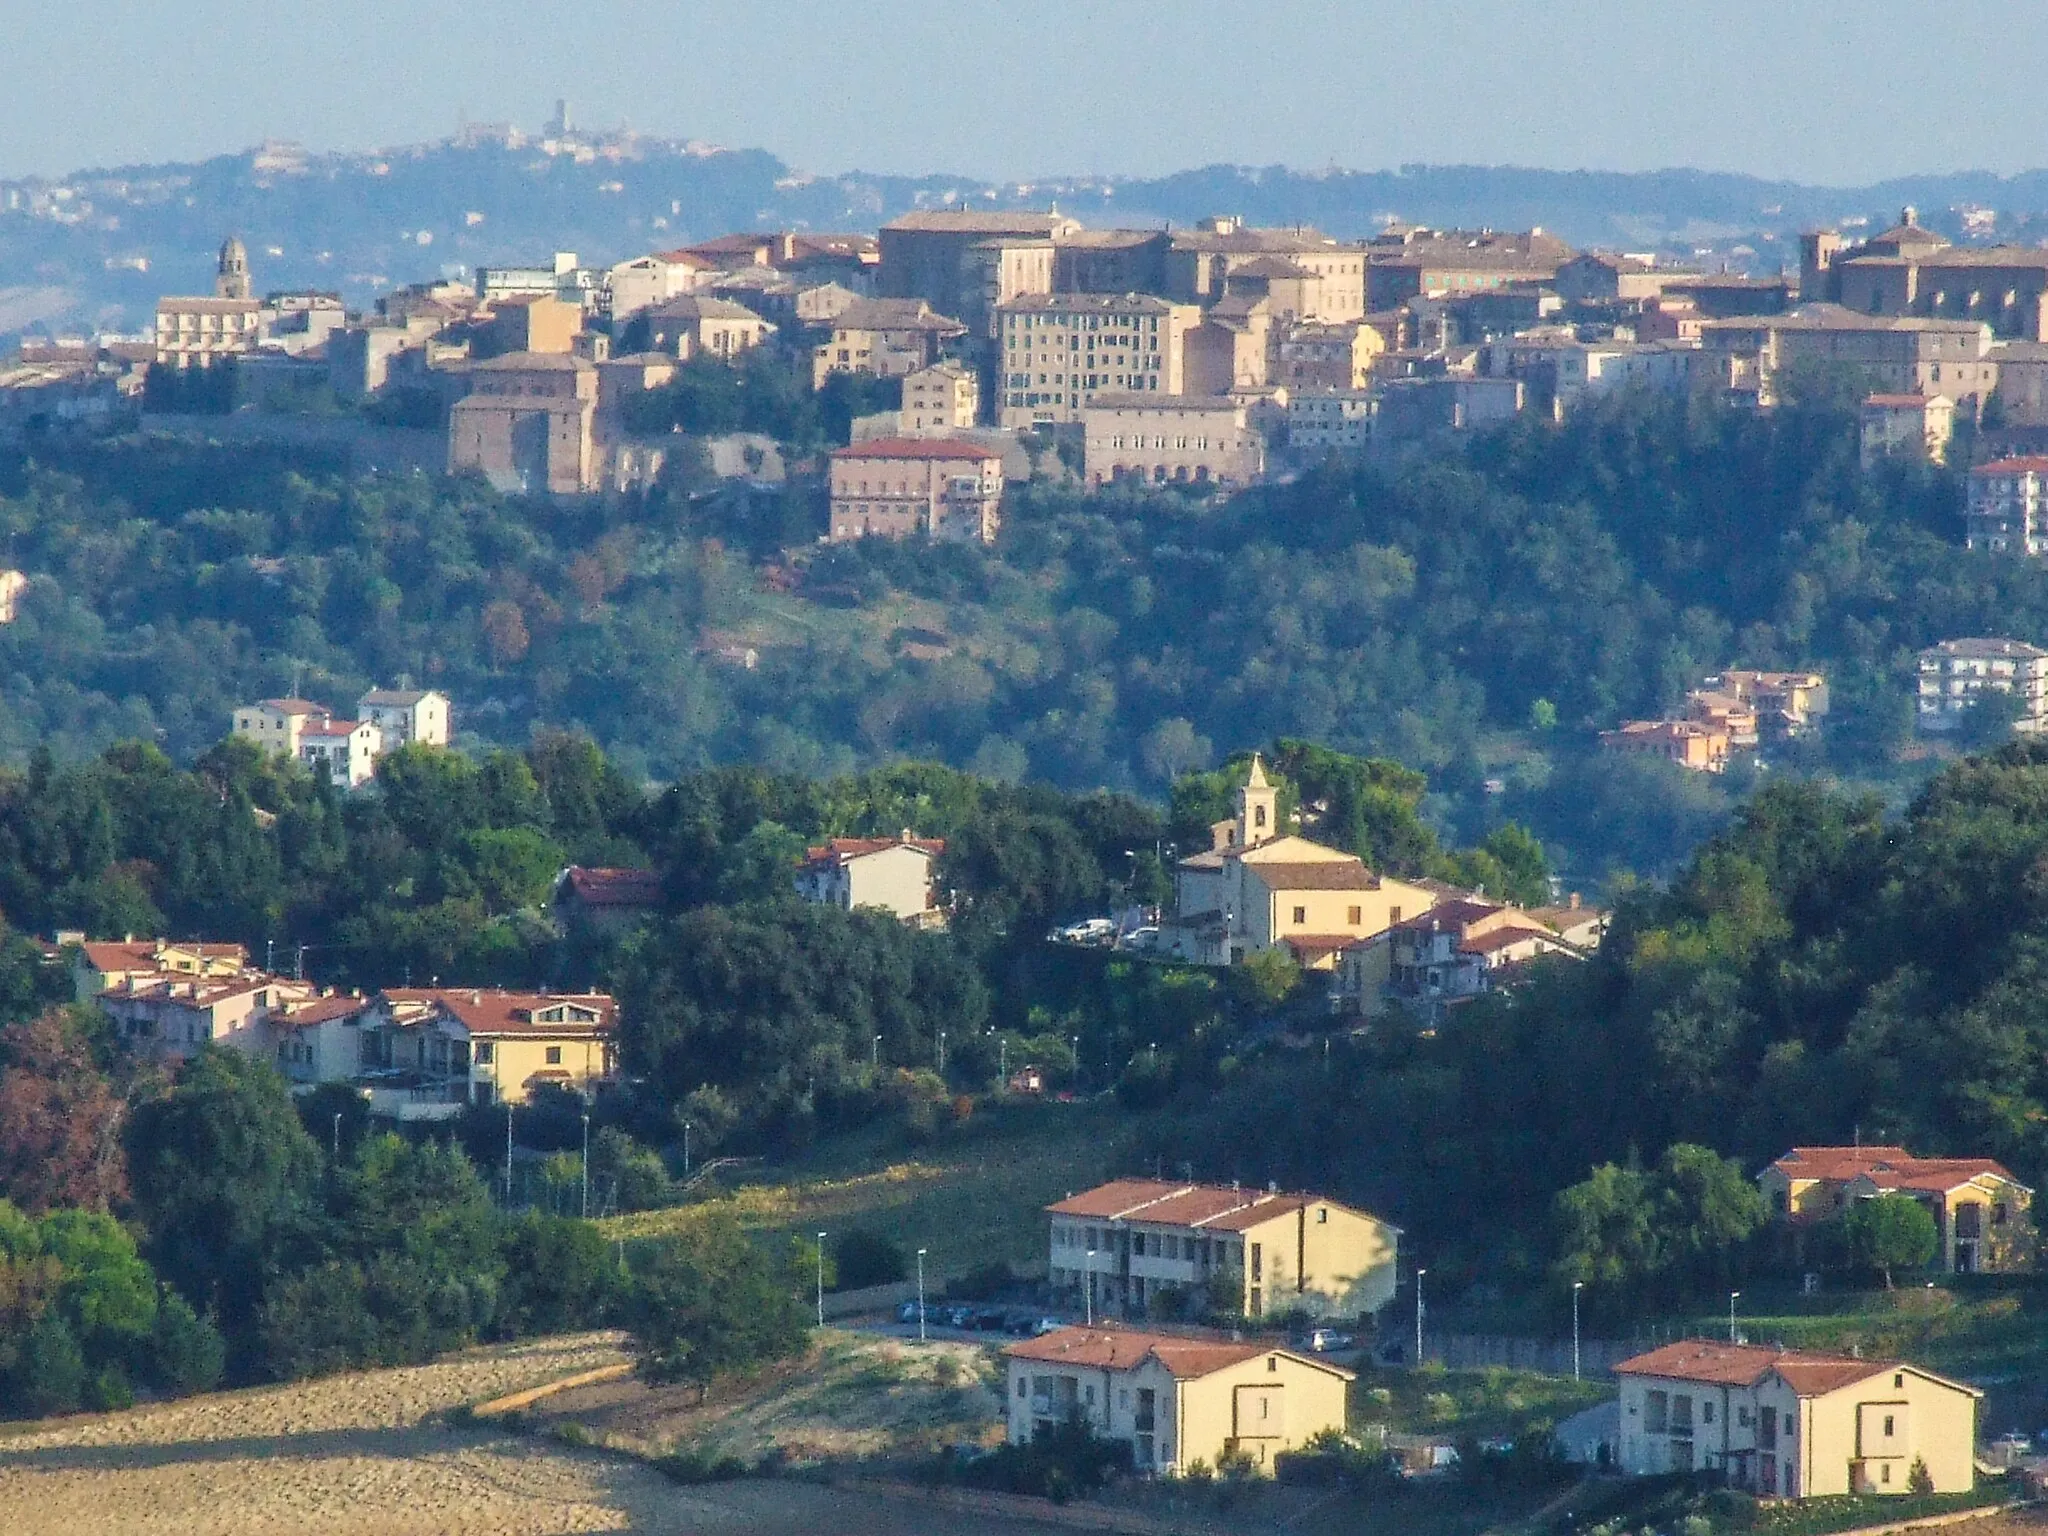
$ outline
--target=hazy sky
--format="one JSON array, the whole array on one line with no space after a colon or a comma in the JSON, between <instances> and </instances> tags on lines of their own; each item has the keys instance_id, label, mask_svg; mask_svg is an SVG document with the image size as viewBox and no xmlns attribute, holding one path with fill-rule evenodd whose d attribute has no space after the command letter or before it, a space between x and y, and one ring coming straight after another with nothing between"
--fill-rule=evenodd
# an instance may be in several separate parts
<instances>
[{"instance_id":1,"label":"hazy sky","mask_svg":"<svg viewBox=\"0 0 2048 1536\"><path fill-rule=\"evenodd\" d=\"M1426 160L1633 170L1686 164L1828 183L1860 183L1910 171L2029 168L2048 159L2048 5L2036 0L1695 0L900 0L491 0L429 5L417 0L73 0L59 7L0 0L10 62L0 92L0 177L202 156L287 137L317 148L361 148L440 137L467 115L537 127L565 94L577 119L774 151L803 170L947 171L1000 178L1092 172L1155 173L1220 161L1376 168Z\"/></svg>"}]
</instances>

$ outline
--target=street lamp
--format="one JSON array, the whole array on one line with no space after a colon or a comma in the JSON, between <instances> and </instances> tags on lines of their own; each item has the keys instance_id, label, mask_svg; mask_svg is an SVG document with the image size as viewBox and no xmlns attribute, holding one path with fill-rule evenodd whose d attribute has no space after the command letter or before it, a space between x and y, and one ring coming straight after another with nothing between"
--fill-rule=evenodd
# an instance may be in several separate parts
<instances>
[{"instance_id":1,"label":"street lamp","mask_svg":"<svg viewBox=\"0 0 2048 1536\"><path fill-rule=\"evenodd\" d=\"M1572 1348L1573 1380L1581 1380L1580 1327L1580 1298L1584 1282L1575 1280L1572 1285L1572 1313L1573 1343Z\"/></svg>"},{"instance_id":2,"label":"street lamp","mask_svg":"<svg viewBox=\"0 0 2048 1536\"><path fill-rule=\"evenodd\" d=\"M586 1220L588 1216L589 1176L589 1137L590 1117L587 1111L582 1117L583 1140L582 1157L582 1168L581 1215Z\"/></svg>"},{"instance_id":3,"label":"street lamp","mask_svg":"<svg viewBox=\"0 0 2048 1536\"><path fill-rule=\"evenodd\" d=\"M1736 1303L1742 1293L1738 1290L1734 1290L1729 1293L1729 1341L1732 1345L1737 1342L1736 1325Z\"/></svg>"},{"instance_id":4,"label":"street lamp","mask_svg":"<svg viewBox=\"0 0 2048 1536\"><path fill-rule=\"evenodd\" d=\"M918 1325L920 1341L925 1341L927 1336L926 1327L924 1264L927 1250L920 1247L916 1252L917 1267Z\"/></svg>"},{"instance_id":5,"label":"street lamp","mask_svg":"<svg viewBox=\"0 0 2048 1536\"><path fill-rule=\"evenodd\" d=\"M505 1194L506 1204L509 1210L512 1198L513 1154L513 1104L508 1098L505 1102L506 1124L505 1159Z\"/></svg>"},{"instance_id":6,"label":"street lamp","mask_svg":"<svg viewBox=\"0 0 2048 1536\"><path fill-rule=\"evenodd\" d=\"M683 1156L685 1179L689 1178L691 1170L691 1162L690 1141L691 1123L687 1119L683 1123Z\"/></svg>"},{"instance_id":7,"label":"street lamp","mask_svg":"<svg viewBox=\"0 0 2048 1536\"><path fill-rule=\"evenodd\" d=\"M1426 1268L1418 1268L1415 1272L1415 1365L1418 1369L1422 1366L1424 1317L1423 1278L1428 1272Z\"/></svg>"},{"instance_id":8,"label":"street lamp","mask_svg":"<svg viewBox=\"0 0 2048 1536\"><path fill-rule=\"evenodd\" d=\"M1084 1288L1087 1326L1093 1328L1093 1293L1095 1286L1095 1266L1096 1250L1090 1247L1086 1252L1087 1265Z\"/></svg>"},{"instance_id":9,"label":"street lamp","mask_svg":"<svg viewBox=\"0 0 2048 1536\"><path fill-rule=\"evenodd\" d=\"M871 1070L878 1069L879 1057L879 1048L882 1038L880 1034L872 1036L871 1049Z\"/></svg>"},{"instance_id":10,"label":"street lamp","mask_svg":"<svg viewBox=\"0 0 2048 1536\"><path fill-rule=\"evenodd\" d=\"M823 1291L823 1270L824 1248L827 1234L821 1230L817 1235L817 1325L822 1328L824 1322L822 1309Z\"/></svg>"},{"instance_id":11,"label":"street lamp","mask_svg":"<svg viewBox=\"0 0 2048 1536\"><path fill-rule=\"evenodd\" d=\"M336 1112L333 1117L332 1148L332 1160L338 1164L339 1158L339 1134L342 1117L342 1113Z\"/></svg>"},{"instance_id":12,"label":"street lamp","mask_svg":"<svg viewBox=\"0 0 2048 1536\"><path fill-rule=\"evenodd\" d=\"M938 1055L937 1062L939 1075L943 1076L945 1069L945 1055L946 1031L942 1029L938 1032Z\"/></svg>"}]
</instances>

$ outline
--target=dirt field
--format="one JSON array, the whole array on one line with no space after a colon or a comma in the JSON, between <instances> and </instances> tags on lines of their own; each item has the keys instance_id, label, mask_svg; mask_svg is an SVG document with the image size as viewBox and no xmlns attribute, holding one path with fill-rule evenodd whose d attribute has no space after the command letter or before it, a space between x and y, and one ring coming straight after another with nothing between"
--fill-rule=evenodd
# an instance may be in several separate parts
<instances>
[{"instance_id":1,"label":"dirt field","mask_svg":"<svg viewBox=\"0 0 2048 1536\"><path fill-rule=\"evenodd\" d=\"M828 1529L846 1536L881 1536L900 1531L1026 1533L1043 1527L959 1516L871 1495L789 1482L746 1482L685 1489L634 1463L483 1429L450 1429L434 1418L448 1409L620 1359L611 1336L587 1335L480 1351L433 1365L346 1375L299 1386L225 1393L117 1414L74 1418L0 1435L0 1531L10 1536L243 1536L247 1533L347 1533L351 1536L534 1536L593 1531L790 1536Z\"/></svg>"}]
</instances>

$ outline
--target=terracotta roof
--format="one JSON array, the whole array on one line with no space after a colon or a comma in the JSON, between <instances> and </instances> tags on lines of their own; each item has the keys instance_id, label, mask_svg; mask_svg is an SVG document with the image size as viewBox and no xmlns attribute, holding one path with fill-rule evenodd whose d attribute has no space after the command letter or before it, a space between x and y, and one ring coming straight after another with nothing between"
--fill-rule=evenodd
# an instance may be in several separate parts
<instances>
[{"instance_id":1,"label":"terracotta roof","mask_svg":"<svg viewBox=\"0 0 2048 1536\"><path fill-rule=\"evenodd\" d=\"M2004 638L1966 637L1942 641L1922 652L1920 656L1938 655L1962 659L2036 659L2048 657L2048 651L2024 642Z\"/></svg>"},{"instance_id":2,"label":"terracotta roof","mask_svg":"<svg viewBox=\"0 0 2048 1536\"><path fill-rule=\"evenodd\" d=\"M1849 1147L1829 1146L1794 1147L1772 1163L1772 1167L1792 1178L1829 1180L1851 1178L1876 1163L1911 1159L1911 1155L1904 1147L1886 1145Z\"/></svg>"},{"instance_id":3,"label":"terracotta roof","mask_svg":"<svg viewBox=\"0 0 2048 1536\"><path fill-rule=\"evenodd\" d=\"M692 294L673 298L653 307L648 313L652 320L708 320L715 319L761 321L761 317L741 304L713 296Z\"/></svg>"},{"instance_id":4,"label":"terracotta roof","mask_svg":"<svg viewBox=\"0 0 2048 1536\"><path fill-rule=\"evenodd\" d=\"M1813 1395L1895 1367L1895 1363L1753 1345L1732 1344L1690 1338L1626 1359L1613 1367L1614 1374L1654 1376L1725 1386L1752 1386L1775 1370L1802 1395Z\"/></svg>"},{"instance_id":5,"label":"terracotta roof","mask_svg":"<svg viewBox=\"0 0 2048 1536\"><path fill-rule=\"evenodd\" d=\"M1316 1195L1137 1178L1115 1180L1045 1207L1050 1215L1229 1231L1243 1230L1312 1204L1349 1207Z\"/></svg>"},{"instance_id":6,"label":"terracotta roof","mask_svg":"<svg viewBox=\"0 0 2048 1536\"><path fill-rule=\"evenodd\" d=\"M998 459L1002 456L977 442L955 439L923 439L881 438L832 450L834 459L883 459L906 460L972 461L980 462Z\"/></svg>"},{"instance_id":7,"label":"terracotta roof","mask_svg":"<svg viewBox=\"0 0 2048 1536\"><path fill-rule=\"evenodd\" d=\"M1970 472L1973 476L2033 473L2048 473L2048 456L2010 456L1976 466Z\"/></svg>"},{"instance_id":8,"label":"terracotta roof","mask_svg":"<svg viewBox=\"0 0 2048 1536\"><path fill-rule=\"evenodd\" d=\"M910 847L934 857L944 854L945 840L917 838L906 834L895 838L835 838L822 845L807 847L804 861L806 865L831 863L843 864L855 858L863 857L901 847Z\"/></svg>"},{"instance_id":9,"label":"terracotta roof","mask_svg":"<svg viewBox=\"0 0 2048 1536\"><path fill-rule=\"evenodd\" d=\"M939 313L923 300L899 299L861 299L831 320L834 330L920 330L956 335L964 333L967 328L960 320Z\"/></svg>"},{"instance_id":10,"label":"terracotta roof","mask_svg":"<svg viewBox=\"0 0 2048 1536\"><path fill-rule=\"evenodd\" d=\"M1556 934L1532 922L1525 925L1507 925L1461 941L1459 948L1464 953L1484 954L1532 941L1559 942Z\"/></svg>"},{"instance_id":11,"label":"terracotta roof","mask_svg":"<svg viewBox=\"0 0 2048 1536\"><path fill-rule=\"evenodd\" d=\"M471 371L506 372L582 372L594 369L595 365L587 359L563 353L512 352L474 364Z\"/></svg>"},{"instance_id":12,"label":"terracotta roof","mask_svg":"<svg viewBox=\"0 0 2048 1536\"><path fill-rule=\"evenodd\" d=\"M472 1035L596 1035L608 1033L616 1019L616 1002L607 993L547 994L475 989L387 989L379 995L395 1012L409 1008L423 1012L437 1008L449 1014ZM538 1023L532 1015L552 1007L563 1005L595 1011L597 1019Z\"/></svg>"},{"instance_id":13,"label":"terracotta roof","mask_svg":"<svg viewBox=\"0 0 2048 1536\"><path fill-rule=\"evenodd\" d=\"M327 706L317 704L307 700L296 698L278 698L261 700L260 707L271 709L289 715L328 715L332 712Z\"/></svg>"},{"instance_id":14,"label":"terracotta roof","mask_svg":"<svg viewBox=\"0 0 2048 1536\"><path fill-rule=\"evenodd\" d=\"M1427 931L1431 929L1460 928L1505 909L1505 904L1486 901L1464 893L1442 899L1434 906L1412 918L1393 926L1400 931Z\"/></svg>"},{"instance_id":15,"label":"terracotta roof","mask_svg":"<svg viewBox=\"0 0 2048 1536\"><path fill-rule=\"evenodd\" d=\"M577 900L587 906L612 906L625 907L658 905L663 898L662 878L656 871L620 868L591 868L572 866L566 870L563 879Z\"/></svg>"},{"instance_id":16,"label":"terracotta roof","mask_svg":"<svg viewBox=\"0 0 2048 1536\"><path fill-rule=\"evenodd\" d=\"M1882 1190L1912 1190L1927 1193L1944 1193L1984 1176L2017 1185L2019 1181L2001 1163L1985 1158L1929 1159L1912 1158L1897 1162L1885 1162L1863 1170L1862 1175Z\"/></svg>"},{"instance_id":17,"label":"terracotta roof","mask_svg":"<svg viewBox=\"0 0 2048 1536\"><path fill-rule=\"evenodd\" d=\"M1156 1334L1105 1326L1096 1328L1068 1327L1008 1347L1004 1353L1010 1359L1128 1372L1152 1359L1176 1379L1194 1379L1271 1354L1350 1380L1353 1372L1285 1349L1225 1339Z\"/></svg>"},{"instance_id":18,"label":"terracotta roof","mask_svg":"<svg viewBox=\"0 0 2048 1536\"><path fill-rule=\"evenodd\" d=\"M228 943L201 943L185 944L156 940L88 942L80 946L88 964L101 972L158 969L158 957L167 949L191 953L210 960L223 959L246 964L247 952L243 945Z\"/></svg>"},{"instance_id":19,"label":"terracotta roof","mask_svg":"<svg viewBox=\"0 0 2048 1536\"><path fill-rule=\"evenodd\" d=\"M1333 861L1314 862L1284 862L1264 863L1243 860L1243 869L1256 876L1270 891L1297 890L1373 890L1379 887L1379 878L1357 860Z\"/></svg>"},{"instance_id":20,"label":"terracotta roof","mask_svg":"<svg viewBox=\"0 0 2048 1536\"><path fill-rule=\"evenodd\" d=\"M302 729L301 735L306 738L329 737L346 739L360 729L362 723L354 720L339 720L328 718L308 722Z\"/></svg>"},{"instance_id":21,"label":"terracotta roof","mask_svg":"<svg viewBox=\"0 0 2048 1536\"><path fill-rule=\"evenodd\" d=\"M371 1000L360 995L336 994L287 1005L282 1012L272 1015L272 1027L289 1030L308 1027L363 1012L370 1006Z\"/></svg>"}]
</instances>

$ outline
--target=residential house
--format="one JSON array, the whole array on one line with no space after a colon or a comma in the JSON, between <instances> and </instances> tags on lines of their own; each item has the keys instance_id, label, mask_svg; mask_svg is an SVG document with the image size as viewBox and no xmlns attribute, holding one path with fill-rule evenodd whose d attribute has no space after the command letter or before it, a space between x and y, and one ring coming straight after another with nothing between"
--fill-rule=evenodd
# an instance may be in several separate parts
<instances>
[{"instance_id":1,"label":"residential house","mask_svg":"<svg viewBox=\"0 0 2048 1536\"><path fill-rule=\"evenodd\" d=\"M89 1001L110 986L130 979L163 977L215 979L240 977L249 971L249 956L243 945L228 943L193 943L129 938L121 941L80 940L71 947L74 997L79 1002Z\"/></svg>"},{"instance_id":2,"label":"residential house","mask_svg":"<svg viewBox=\"0 0 2048 1536\"><path fill-rule=\"evenodd\" d=\"M1888 458L1903 457L1938 463L1945 462L1954 427L1955 403L1946 396L1913 394L1869 394L1859 409L1860 457L1865 469Z\"/></svg>"},{"instance_id":3,"label":"residential house","mask_svg":"<svg viewBox=\"0 0 2048 1536\"><path fill-rule=\"evenodd\" d=\"M2048 552L2048 456L2005 457L1973 467L1969 473L1965 516L1967 548L2023 558Z\"/></svg>"},{"instance_id":4,"label":"residential house","mask_svg":"<svg viewBox=\"0 0 2048 1536\"><path fill-rule=\"evenodd\" d=\"M1161 923L1160 952L1199 964L1230 965L1261 951L1283 947L1306 969L1331 970L1344 948L1432 907L1437 895L1422 886L1373 872L1357 856L1284 832L1278 823L1277 793L1256 756L1236 797L1236 815L1212 826L1212 847L1176 863L1174 913Z\"/></svg>"},{"instance_id":5,"label":"residential house","mask_svg":"<svg viewBox=\"0 0 2048 1536\"><path fill-rule=\"evenodd\" d=\"M615 1074L616 1004L602 993L558 994L475 989L401 989L381 991L361 1023L364 1081L370 1089L373 1112L408 1119L449 1119L468 1104L521 1103L543 1084L588 1093Z\"/></svg>"},{"instance_id":6,"label":"residential house","mask_svg":"<svg viewBox=\"0 0 2048 1536\"><path fill-rule=\"evenodd\" d=\"M655 305L645 312L650 348L685 361L701 356L731 361L765 342L776 328L739 303L693 292Z\"/></svg>"},{"instance_id":7,"label":"residential house","mask_svg":"<svg viewBox=\"0 0 2048 1536\"><path fill-rule=\"evenodd\" d=\"M834 838L808 849L794 876L795 889L800 897L813 903L835 905L848 910L868 909L885 911L908 923L935 924L940 917L935 878L936 862L945 850L944 840L919 838L906 828L895 838Z\"/></svg>"},{"instance_id":8,"label":"residential house","mask_svg":"<svg viewBox=\"0 0 2048 1536\"><path fill-rule=\"evenodd\" d=\"M1554 282L1560 267L1575 254L1570 246L1539 228L1524 232L1481 230L1436 230L1394 226L1367 243L1367 311L1391 310L1410 299Z\"/></svg>"},{"instance_id":9,"label":"residential house","mask_svg":"<svg viewBox=\"0 0 2048 1536\"><path fill-rule=\"evenodd\" d=\"M1340 954L1331 994L1334 1012L1376 1018L1398 1010L1427 1028L1439 1023L1449 1008L1501 990L1526 976L1533 962L1552 957L1583 961L1593 946L1572 942L1534 912L1473 895L1439 901L1423 913L1346 948ZM1589 909L1572 909L1574 931L1598 933L1602 915Z\"/></svg>"},{"instance_id":10,"label":"residential house","mask_svg":"<svg viewBox=\"0 0 2048 1536\"><path fill-rule=\"evenodd\" d=\"M1227 1459L1242 1458L1269 1475L1278 1454L1300 1447L1319 1434L1344 1432L1351 1372L1323 1360L1278 1347L1206 1337L1155 1334L1109 1328L1067 1327L1005 1348L1006 1437L1011 1445L1022 1445L1068 1424L1084 1425L1095 1436L1129 1445L1134 1468L1144 1474L1184 1474L1198 1463L1213 1470Z\"/></svg>"},{"instance_id":11,"label":"residential house","mask_svg":"<svg viewBox=\"0 0 2048 1536\"><path fill-rule=\"evenodd\" d=\"M1021 430L1082 420L1082 410L1102 393L1185 394L1185 335L1203 321L1199 307L1134 293L1119 295L1071 294L1019 298L999 310L998 419L1002 426Z\"/></svg>"},{"instance_id":12,"label":"residential house","mask_svg":"<svg viewBox=\"0 0 2048 1536\"><path fill-rule=\"evenodd\" d=\"M1759 721L1755 706L1733 693L1705 687L1688 691L1684 718L1719 731L1726 736L1731 749L1750 749L1759 745Z\"/></svg>"},{"instance_id":13,"label":"residential house","mask_svg":"<svg viewBox=\"0 0 2048 1536\"><path fill-rule=\"evenodd\" d=\"M955 361L943 360L904 375L899 431L902 436L944 435L972 429L978 423L980 398L979 379L975 371Z\"/></svg>"},{"instance_id":14,"label":"residential house","mask_svg":"<svg viewBox=\"0 0 2048 1536\"><path fill-rule=\"evenodd\" d=\"M1690 1338L1633 1357L1613 1367L1619 1386L1619 1469L1634 1476L1696 1470L1718 1471L1732 1486L1766 1497L1802 1498L1852 1494L1907 1494L1919 1466L1938 1493L1967 1493L1974 1488L1977 1390L1906 1363Z\"/></svg>"},{"instance_id":15,"label":"residential house","mask_svg":"<svg viewBox=\"0 0 2048 1536\"><path fill-rule=\"evenodd\" d=\"M867 299L851 304L831 322L831 336L813 350L813 388L821 388L832 373L855 373L896 379L938 364L946 348L966 334L967 328L960 321L936 312L925 301L912 299Z\"/></svg>"},{"instance_id":16,"label":"residential house","mask_svg":"<svg viewBox=\"0 0 2048 1536\"><path fill-rule=\"evenodd\" d=\"M358 717L379 727L384 752L415 743L440 747L448 746L451 736L451 705L447 696L437 690L372 690L365 693L358 702Z\"/></svg>"},{"instance_id":17,"label":"residential house","mask_svg":"<svg viewBox=\"0 0 2048 1536\"><path fill-rule=\"evenodd\" d=\"M1994 692L2014 698L2014 732L2031 735L2048 729L2048 650L2015 640L1996 638L1966 638L1939 642L1919 653L1916 724L1922 732L1940 733L1956 729L1981 697Z\"/></svg>"},{"instance_id":18,"label":"residential house","mask_svg":"<svg viewBox=\"0 0 2048 1536\"><path fill-rule=\"evenodd\" d=\"M663 902L663 882L659 873L651 870L570 866L557 879L551 903L555 918L566 927L615 933L628 929L650 914L659 911Z\"/></svg>"},{"instance_id":19,"label":"residential house","mask_svg":"<svg viewBox=\"0 0 2048 1536\"><path fill-rule=\"evenodd\" d=\"M1697 270L1657 263L1653 258L1587 251L1558 264L1550 284L1562 299L1580 303L1633 303L1660 297L1669 285L1702 276Z\"/></svg>"},{"instance_id":20,"label":"residential house","mask_svg":"<svg viewBox=\"0 0 2048 1536\"><path fill-rule=\"evenodd\" d=\"M607 272L606 289L608 310L615 325L620 325L650 308L694 291L707 276L718 270L717 262L684 249L641 256L615 265Z\"/></svg>"},{"instance_id":21,"label":"residential house","mask_svg":"<svg viewBox=\"0 0 2048 1536\"><path fill-rule=\"evenodd\" d=\"M1273 335L1274 359L1268 375L1270 382L1295 390L1346 391L1363 389L1369 383L1373 360L1395 343L1394 326L1365 319L1342 323L1297 322L1284 325Z\"/></svg>"},{"instance_id":22,"label":"residential house","mask_svg":"<svg viewBox=\"0 0 2048 1536\"><path fill-rule=\"evenodd\" d=\"M1366 446L1371 436L1374 395L1368 388L1317 388L1291 390L1287 403L1288 445L1300 453L1313 454L1356 451Z\"/></svg>"},{"instance_id":23,"label":"residential house","mask_svg":"<svg viewBox=\"0 0 2048 1536\"><path fill-rule=\"evenodd\" d=\"M1901 1146L1794 1147L1758 1174L1759 1185L1772 1216L1797 1230L1840 1218L1858 1201L1896 1193L1916 1200L1929 1210L1939 1234L1938 1266L1948 1273L1994 1272L2031 1267L2034 1231L2030 1219L2031 1191L1998 1162L1983 1158L1926 1158L1914 1156Z\"/></svg>"},{"instance_id":24,"label":"residential house","mask_svg":"<svg viewBox=\"0 0 2048 1536\"><path fill-rule=\"evenodd\" d=\"M383 752L382 732L374 721L340 720L329 717L310 721L301 730L296 757L317 776L324 774L335 786L355 790L373 780L376 762Z\"/></svg>"},{"instance_id":25,"label":"residential house","mask_svg":"<svg viewBox=\"0 0 2048 1536\"><path fill-rule=\"evenodd\" d=\"M1342 242L1311 228L1254 228L1233 215L1201 219L1194 229L1171 232L1165 257L1165 295L1180 302L1211 306L1234 291L1246 297L1268 297L1276 319L1340 324L1361 319L1367 313L1367 252L1357 244Z\"/></svg>"},{"instance_id":26,"label":"residential house","mask_svg":"<svg viewBox=\"0 0 2048 1536\"><path fill-rule=\"evenodd\" d=\"M252 971L222 976L182 976L170 973L131 974L103 985L92 1000L112 1022L114 1034L132 1053L166 1065L186 1060L208 1045L220 1045L269 1060L273 1053L270 1036L264 1032L274 1012L291 1000L307 999L313 991L307 985Z\"/></svg>"},{"instance_id":27,"label":"residential house","mask_svg":"<svg viewBox=\"0 0 2048 1536\"><path fill-rule=\"evenodd\" d=\"M571 495L597 490L601 480L594 428L599 386L597 365L581 357L538 353L515 353L476 364L469 372L470 393L455 403L449 421L449 472L477 470L501 490Z\"/></svg>"},{"instance_id":28,"label":"residential house","mask_svg":"<svg viewBox=\"0 0 2048 1536\"><path fill-rule=\"evenodd\" d=\"M1379 1218L1317 1195L1137 1178L1119 1179L1049 1205L1049 1282L1054 1292L1098 1314L1137 1317L1180 1310L1184 1302L1207 1295L1248 1318L1303 1312L1316 1316L1364 1319L1376 1315L1394 1298L1399 1230Z\"/></svg>"},{"instance_id":29,"label":"residential house","mask_svg":"<svg viewBox=\"0 0 2048 1536\"><path fill-rule=\"evenodd\" d=\"M1705 679L1702 687L1745 703L1752 710L1759 739L1779 740L1805 733L1830 712L1830 695L1825 675L1802 671L1777 672L1748 669L1731 669Z\"/></svg>"},{"instance_id":30,"label":"residential house","mask_svg":"<svg viewBox=\"0 0 2048 1536\"><path fill-rule=\"evenodd\" d=\"M1618 729L1600 732L1599 743L1603 751L1661 758L1691 771L1723 772L1732 744L1726 729L1694 720L1658 720L1654 721L1625 721Z\"/></svg>"},{"instance_id":31,"label":"residential house","mask_svg":"<svg viewBox=\"0 0 2048 1536\"><path fill-rule=\"evenodd\" d=\"M1084 481L1094 487L1129 481L1141 485L1245 486L1257 481L1264 469L1263 439L1249 424L1246 404L1242 399L1104 392L1083 409Z\"/></svg>"},{"instance_id":32,"label":"residential house","mask_svg":"<svg viewBox=\"0 0 2048 1536\"><path fill-rule=\"evenodd\" d=\"M362 1069L362 1027L371 1014L372 1000L359 993L325 992L288 996L272 1007L263 1023L260 1038L269 1041L277 1068L298 1089L326 1083L351 1081Z\"/></svg>"},{"instance_id":33,"label":"residential house","mask_svg":"<svg viewBox=\"0 0 2048 1536\"><path fill-rule=\"evenodd\" d=\"M800 284L833 282L863 294L872 292L879 259L879 244L874 236L861 233L841 233L784 231L773 233L738 233L717 237L688 248L688 254L726 272L760 267L796 279Z\"/></svg>"},{"instance_id":34,"label":"residential house","mask_svg":"<svg viewBox=\"0 0 2048 1536\"><path fill-rule=\"evenodd\" d=\"M933 537L993 542L998 528L1004 481L1001 453L971 439L898 437L858 442L832 452L829 471L829 540L836 542L871 536L900 538L920 533Z\"/></svg>"}]
</instances>

